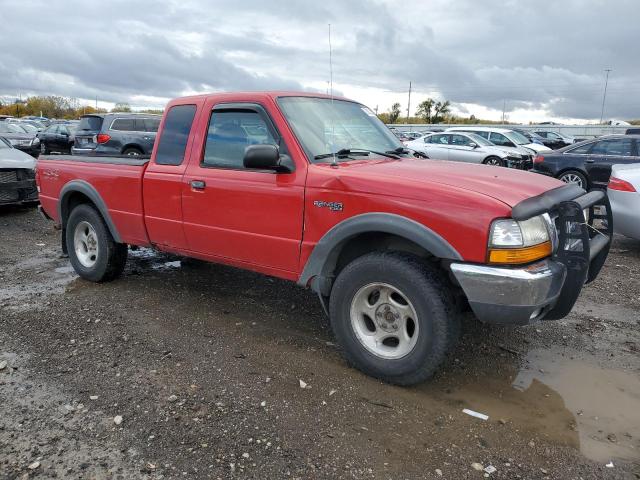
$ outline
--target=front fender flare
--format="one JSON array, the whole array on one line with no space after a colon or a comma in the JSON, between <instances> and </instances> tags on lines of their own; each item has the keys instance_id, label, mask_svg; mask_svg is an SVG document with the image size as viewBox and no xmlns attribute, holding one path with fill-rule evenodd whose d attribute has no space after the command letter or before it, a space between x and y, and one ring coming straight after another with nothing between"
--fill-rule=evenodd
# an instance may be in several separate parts
<instances>
[{"instance_id":1,"label":"front fender flare","mask_svg":"<svg viewBox=\"0 0 640 480\"><path fill-rule=\"evenodd\" d=\"M368 213L352 217L341 222L330 229L320 240L316 245L308 259L297 284L307 287L316 276L325 279L331 276L331 271L335 266L342 247L346 242L359 234L370 232L375 232L393 234L414 242L436 257L443 259L458 260L463 260L460 254L443 238L437 233L425 226L413 220L396 214L384 213ZM314 285L313 289L317 291L326 291L326 285Z\"/></svg>"}]
</instances>

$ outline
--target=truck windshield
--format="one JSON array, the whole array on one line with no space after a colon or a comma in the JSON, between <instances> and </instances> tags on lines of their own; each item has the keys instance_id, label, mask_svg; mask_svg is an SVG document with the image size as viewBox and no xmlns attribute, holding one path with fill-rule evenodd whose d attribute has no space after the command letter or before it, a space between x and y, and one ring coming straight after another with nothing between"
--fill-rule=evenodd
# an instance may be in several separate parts
<instances>
[{"instance_id":1,"label":"truck windshield","mask_svg":"<svg viewBox=\"0 0 640 480\"><path fill-rule=\"evenodd\" d=\"M404 147L397 138L377 117L371 110L364 106L355 102L326 98L304 97L279 97L278 103L292 129L296 135L309 159L314 162L330 162L334 159L332 154L341 151L367 150L371 152L388 152ZM364 159L368 157L357 157Z\"/></svg>"}]
</instances>

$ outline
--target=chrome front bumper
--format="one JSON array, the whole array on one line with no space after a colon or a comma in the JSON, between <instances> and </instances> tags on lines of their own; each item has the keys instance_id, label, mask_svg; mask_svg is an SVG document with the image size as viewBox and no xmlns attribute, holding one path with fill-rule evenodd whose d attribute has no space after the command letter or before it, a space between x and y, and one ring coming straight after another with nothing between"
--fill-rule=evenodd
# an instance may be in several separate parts
<instances>
[{"instance_id":1,"label":"chrome front bumper","mask_svg":"<svg viewBox=\"0 0 640 480\"><path fill-rule=\"evenodd\" d=\"M473 311L479 320L489 323L497 323L523 325L542 319L554 306L560 295L567 275L567 268L561 263L547 259L531 265L517 268L495 267L473 264L455 263L451 264L451 270L464 292Z\"/></svg>"}]
</instances>

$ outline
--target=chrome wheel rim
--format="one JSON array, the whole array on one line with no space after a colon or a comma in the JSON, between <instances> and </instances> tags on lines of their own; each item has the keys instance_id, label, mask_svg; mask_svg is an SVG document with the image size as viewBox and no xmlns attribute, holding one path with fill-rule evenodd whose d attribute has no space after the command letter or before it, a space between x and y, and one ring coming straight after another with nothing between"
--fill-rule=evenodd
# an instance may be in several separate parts
<instances>
[{"instance_id":1,"label":"chrome wheel rim","mask_svg":"<svg viewBox=\"0 0 640 480\"><path fill-rule=\"evenodd\" d=\"M394 286L383 283L371 283L359 289L352 301L350 311L351 326L359 342L371 353L379 358L390 359L399 359L409 354L415 347L419 334L418 318L415 309L404 293Z\"/></svg>"},{"instance_id":2,"label":"chrome wheel rim","mask_svg":"<svg viewBox=\"0 0 640 480\"><path fill-rule=\"evenodd\" d=\"M134 150L132 150L127 153L127 156L139 156L140 154L140 153Z\"/></svg>"},{"instance_id":3,"label":"chrome wheel rim","mask_svg":"<svg viewBox=\"0 0 640 480\"><path fill-rule=\"evenodd\" d=\"M41 143L40 148L40 152L45 154L46 150L44 143Z\"/></svg>"},{"instance_id":4,"label":"chrome wheel rim","mask_svg":"<svg viewBox=\"0 0 640 480\"><path fill-rule=\"evenodd\" d=\"M566 183L571 184L575 184L581 187L583 187L583 182L581 178L576 174L570 173L566 174L563 174L560 178L560 180Z\"/></svg>"},{"instance_id":5,"label":"chrome wheel rim","mask_svg":"<svg viewBox=\"0 0 640 480\"><path fill-rule=\"evenodd\" d=\"M501 162L497 159L493 158L486 160L486 165L499 166L501 165Z\"/></svg>"},{"instance_id":6,"label":"chrome wheel rim","mask_svg":"<svg viewBox=\"0 0 640 480\"><path fill-rule=\"evenodd\" d=\"M81 265L87 268L92 268L95 264L97 260L99 251L97 235L92 225L85 221L81 221L76 227L74 233L74 249L77 258Z\"/></svg>"}]
</instances>

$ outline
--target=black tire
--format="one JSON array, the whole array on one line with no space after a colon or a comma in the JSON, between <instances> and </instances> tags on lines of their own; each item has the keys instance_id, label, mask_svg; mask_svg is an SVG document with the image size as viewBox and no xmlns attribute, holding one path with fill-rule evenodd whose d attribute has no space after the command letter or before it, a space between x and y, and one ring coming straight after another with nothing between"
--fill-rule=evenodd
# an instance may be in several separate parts
<instances>
[{"instance_id":1,"label":"black tire","mask_svg":"<svg viewBox=\"0 0 640 480\"><path fill-rule=\"evenodd\" d=\"M483 164L487 165L500 166L504 168L505 164L504 160L496 156L488 156L483 162Z\"/></svg>"},{"instance_id":2,"label":"black tire","mask_svg":"<svg viewBox=\"0 0 640 480\"><path fill-rule=\"evenodd\" d=\"M82 278L95 282L103 282L112 280L120 276L125 268L128 252L127 244L116 243L99 212L91 206L86 204L81 204L74 208L70 214L65 229L65 239L70 261L74 269ZM89 267L82 264L74 247L74 236L77 226L82 222L86 222L94 229L97 242L98 252L93 266Z\"/></svg>"},{"instance_id":3,"label":"black tire","mask_svg":"<svg viewBox=\"0 0 640 480\"><path fill-rule=\"evenodd\" d=\"M132 156L139 156L143 154L143 153L140 149L133 147L127 147L122 153L123 155Z\"/></svg>"},{"instance_id":4,"label":"black tire","mask_svg":"<svg viewBox=\"0 0 640 480\"><path fill-rule=\"evenodd\" d=\"M568 170L561 173L557 176L558 179L566 183L572 183L577 184L583 188L584 190L588 190L589 186L588 180L586 176L581 172L577 170ZM571 178L575 178L579 181L570 181Z\"/></svg>"},{"instance_id":5,"label":"black tire","mask_svg":"<svg viewBox=\"0 0 640 480\"><path fill-rule=\"evenodd\" d=\"M349 363L366 374L392 384L410 385L422 382L431 377L444 360L449 349L455 345L460 331L460 320L459 309L450 287L442 274L415 256L395 252L385 253L374 252L358 258L346 266L339 274L332 289L330 300L330 316L333 332ZM355 296L363 287L376 282L387 284L401 291L415 308L418 336L412 349L404 357L391 359L378 356L365 347L358 337L351 322L351 307Z\"/></svg>"}]
</instances>

